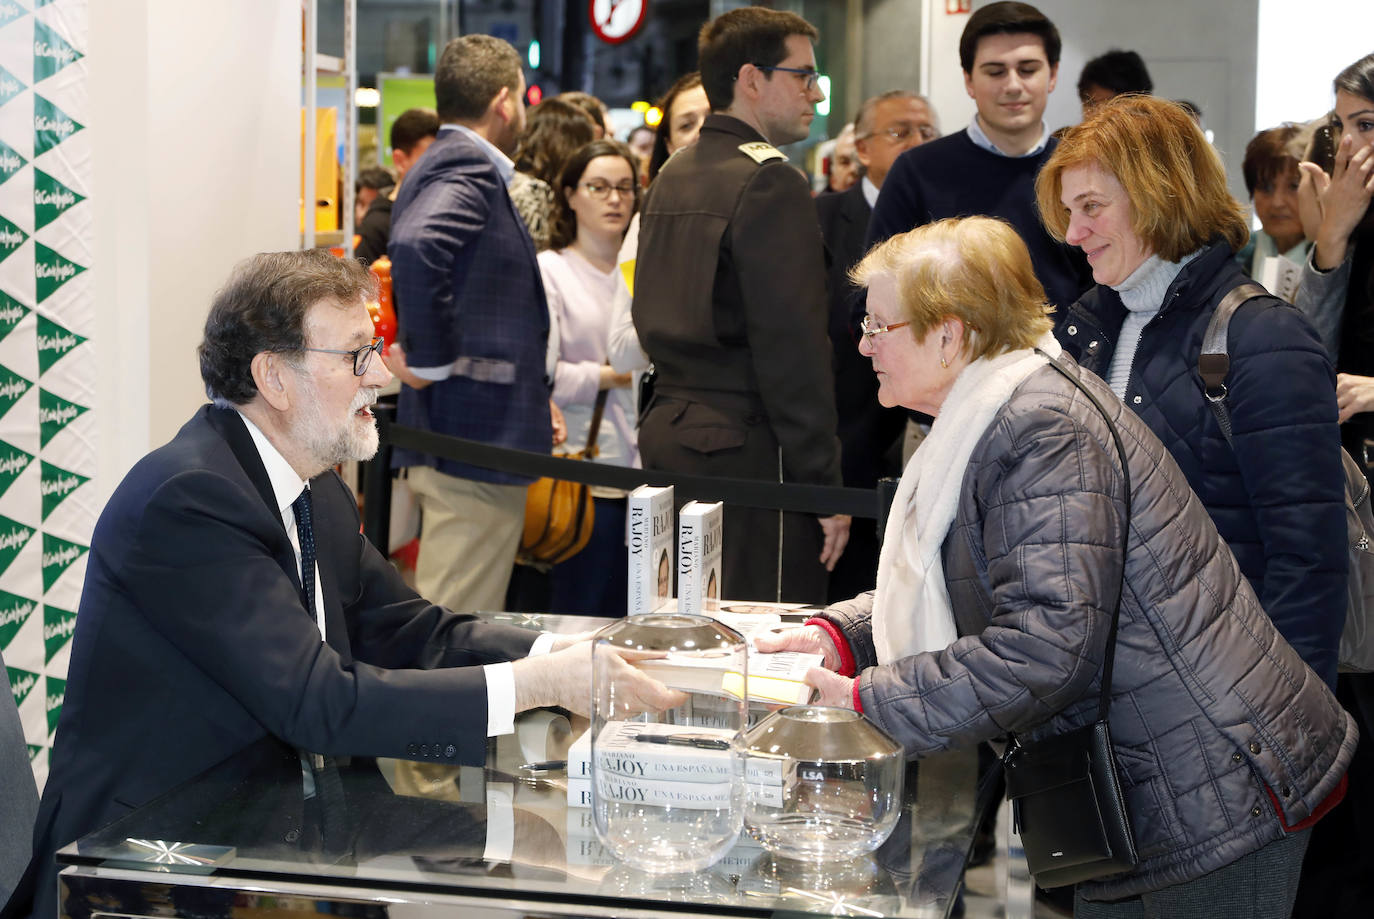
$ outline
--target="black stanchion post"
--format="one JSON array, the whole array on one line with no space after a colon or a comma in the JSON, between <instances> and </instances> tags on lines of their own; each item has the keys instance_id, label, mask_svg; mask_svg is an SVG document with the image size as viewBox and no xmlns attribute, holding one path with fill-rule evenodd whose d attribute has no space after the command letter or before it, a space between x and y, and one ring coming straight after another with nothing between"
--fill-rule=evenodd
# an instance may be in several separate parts
<instances>
[{"instance_id":1,"label":"black stanchion post","mask_svg":"<svg viewBox=\"0 0 1374 919\"><path fill-rule=\"evenodd\" d=\"M364 500L363 533L384 556L388 555L389 543L389 528L391 512L392 480L390 469L392 452L389 429L393 421L394 405L379 402L373 406L379 434L379 449L373 459L364 464Z\"/></svg>"}]
</instances>

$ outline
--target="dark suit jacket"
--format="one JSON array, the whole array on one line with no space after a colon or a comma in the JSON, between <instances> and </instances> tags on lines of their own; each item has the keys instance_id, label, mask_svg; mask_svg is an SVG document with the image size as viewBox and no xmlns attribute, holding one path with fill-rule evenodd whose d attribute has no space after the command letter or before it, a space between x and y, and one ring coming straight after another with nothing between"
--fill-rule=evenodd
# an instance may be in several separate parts
<instances>
[{"instance_id":1,"label":"dark suit jacket","mask_svg":"<svg viewBox=\"0 0 1374 919\"><path fill-rule=\"evenodd\" d=\"M863 294L850 283L848 273L867 252L865 241L871 211L860 182L845 192L817 196L816 206L828 257L827 289L829 301L829 334L833 348L842 473L845 485L872 488L881 476L900 474L900 470L888 469L882 460L904 429L906 414L902 409L881 407L877 398L878 385L870 360L858 352L858 322L864 313Z\"/></svg>"},{"instance_id":2,"label":"dark suit jacket","mask_svg":"<svg viewBox=\"0 0 1374 919\"><path fill-rule=\"evenodd\" d=\"M55 849L128 812L270 733L293 746L324 754L389 756L478 765L485 759L487 709L482 665L526 654L534 633L475 621L429 604L416 595L360 532L356 502L333 470L312 480L314 528L328 643L321 642L315 618L300 599L297 565L257 449L237 412L206 406L166 445L139 461L116 490L96 524L75 631L65 699L37 824L34 849L39 881L38 914L51 916Z\"/></svg>"},{"instance_id":3,"label":"dark suit jacket","mask_svg":"<svg viewBox=\"0 0 1374 919\"><path fill-rule=\"evenodd\" d=\"M393 205L389 252L401 340L411 367L462 366L450 377L418 391L404 386L398 401L399 423L504 447L549 453L552 438L546 360L549 316L535 249L498 172L476 142L459 130L445 128L407 176ZM430 465L452 476L487 482L522 485L530 479L397 449L393 466Z\"/></svg>"}]
</instances>

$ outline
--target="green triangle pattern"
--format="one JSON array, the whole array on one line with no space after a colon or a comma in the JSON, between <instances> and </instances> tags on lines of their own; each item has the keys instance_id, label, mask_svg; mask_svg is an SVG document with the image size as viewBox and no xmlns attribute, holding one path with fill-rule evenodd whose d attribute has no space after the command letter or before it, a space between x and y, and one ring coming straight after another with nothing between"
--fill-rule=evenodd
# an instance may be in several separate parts
<instances>
[{"instance_id":1,"label":"green triangle pattern","mask_svg":"<svg viewBox=\"0 0 1374 919\"><path fill-rule=\"evenodd\" d=\"M35 83L53 76L75 61L81 59L84 55L73 47L55 31L35 18L33 41L34 79Z\"/></svg>"},{"instance_id":2,"label":"green triangle pattern","mask_svg":"<svg viewBox=\"0 0 1374 919\"><path fill-rule=\"evenodd\" d=\"M39 674L6 666L8 680L16 705L22 704L32 690L38 683L41 678Z\"/></svg>"},{"instance_id":3,"label":"green triangle pattern","mask_svg":"<svg viewBox=\"0 0 1374 919\"><path fill-rule=\"evenodd\" d=\"M4 26L26 14L28 10L14 0L0 0L0 26Z\"/></svg>"},{"instance_id":4,"label":"green triangle pattern","mask_svg":"<svg viewBox=\"0 0 1374 919\"><path fill-rule=\"evenodd\" d=\"M85 196L78 194L42 170L34 169L34 207L35 229L40 229L51 223L72 207L84 200Z\"/></svg>"},{"instance_id":5,"label":"green triangle pattern","mask_svg":"<svg viewBox=\"0 0 1374 919\"><path fill-rule=\"evenodd\" d=\"M72 637L76 621L76 613L45 604L43 608L43 637L45 648L45 662L50 662L56 654Z\"/></svg>"},{"instance_id":6,"label":"green triangle pattern","mask_svg":"<svg viewBox=\"0 0 1374 919\"><path fill-rule=\"evenodd\" d=\"M4 339L29 313L30 309L22 303L0 290L0 340Z\"/></svg>"},{"instance_id":7,"label":"green triangle pattern","mask_svg":"<svg viewBox=\"0 0 1374 919\"><path fill-rule=\"evenodd\" d=\"M37 300L40 303L74 277L88 269L67 259L49 247L35 241L35 272Z\"/></svg>"},{"instance_id":8,"label":"green triangle pattern","mask_svg":"<svg viewBox=\"0 0 1374 919\"><path fill-rule=\"evenodd\" d=\"M12 407L32 386L32 382L16 374L7 367L0 365L0 417L4 416Z\"/></svg>"},{"instance_id":9,"label":"green triangle pattern","mask_svg":"<svg viewBox=\"0 0 1374 919\"><path fill-rule=\"evenodd\" d=\"M50 101L35 92L34 97L34 156L36 157L53 149L74 134L83 129L84 125L77 122Z\"/></svg>"},{"instance_id":10,"label":"green triangle pattern","mask_svg":"<svg viewBox=\"0 0 1374 919\"><path fill-rule=\"evenodd\" d=\"M5 591L0 591L0 649L7 648L14 636L37 607L37 602Z\"/></svg>"},{"instance_id":11,"label":"green triangle pattern","mask_svg":"<svg viewBox=\"0 0 1374 919\"><path fill-rule=\"evenodd\" d=\"M29 236L15 224L4 217L0 217L0 262L2 262L17 250Z\"/></svg>"},{"instance_id":12,"label":"green triangle pattern","mask_svg":"<svg viewBox=\"0 0 1374 919\"><path fill-rule=\"evenodd\" d=\"M7 144L0 142L0 184L15 176L27 163L23 156ZM3 78L0 76L0 87L3 87ZM4 68L0 68L1 75Z\"/></svg>"},{"instance_id":13,"label":"green triangle pattern","mask_svg":"<svg viewBox=\"0 0 1374 919\"><path fill-rule=\"evenodd\" d=\"M42 537L43 548L42 559L42 578L44 591L49 590L59 577L76 561L87 552L89 547L62 539L45 532Z\"/></svg>"},{"instance_id":14,"label":"green triangle pattern","mask_svg":"<svg viewBox=\"0 0 1374 919\"><path fill-rule=\"evenodd\" d=\"M0 107L20 94L27 88L25 83L5 68L0 67ZM0 18L4 13L0 11Z\"/></svg>"},{"instance_id":15,"label":"green triangle pattern","mask_svg":"<svg viewBox=\"0 0 1374 919\"><path fill-rule=\"evenodd\" d=\"M0 439L0 495L4 494L22 472L28 468L34 457L30 454Z\"/></svg>"},{"instance_id":16,"label":"green triangle pattern","mask_svg":"<svg viewBox=\"0 0 1374 919\"><path fill-rule=\"evenodd\" d=\"M37 343L40 374L45 373L60 359L88 338L78 335L40 314L37 319Z\"/></svg>"},{"instance_id":17,"label":"green triangle pattern","mask_svg":"<svg viewBox=\"0 0 1374 919\"><path fill-rule=\"evenodd\" d=\"M0 514L0 573L8 569L16 557L32 537L36 530Z\"/></svg>"},{"instance_id":18,"label":"green triangle pattern","mask_svg":"<svg viewBox=\"0 0 1374 919\"><path fill-rule=\"evenodd\" d=\"M48 676L46 682L45 704L47 716L48 732L50 736L55 731L60 715L65 692L66 680Z\"/></svg>"},{"instance_id":19,"label":"green triangle pattern","mask_svg":"<svg viewBox=\"0 0 1374 919\"><path fill-rule=\"evenodd\" d=\"M88 407L82 406L62 398L40 387L39 398L40 444L44 446L73 420L88 411ZM0 370L5 369L0 365Z\"/></svg>"},{"instance_id":20,"label":"green triangle pattern","mask_svg":"<svg viewBox=\"0 0 1374 919\"><path fill-rule=\"evenodd\" d=\"M43 748L42 745L26 744L30 761L31 762L35 761Z\"/></svg>"},{"instance_id":21,"label":"green triangle pattern","mask_svg":"<svg viewBox=\"0 0 1374 919\"><path fill-rule=\"evenodd\" d=\"M40 488L42 500L42 519L46 520L50 513L68 496L87 482L90 478L66 470L42 460L40 466Z\"/></svg>"}]
</instances>

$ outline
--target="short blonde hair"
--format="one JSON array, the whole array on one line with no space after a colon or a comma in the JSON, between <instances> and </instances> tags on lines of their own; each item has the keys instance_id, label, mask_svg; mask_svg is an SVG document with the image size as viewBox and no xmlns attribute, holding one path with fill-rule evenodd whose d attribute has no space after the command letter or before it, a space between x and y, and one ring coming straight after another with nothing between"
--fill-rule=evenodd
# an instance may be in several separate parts
<instances>
[{"instance_id":1,"label":"short blonde hair","mask_svg":"<svg viewBox=\"0 0 1374 919\"><path fill-rule=\"evenodd\" d=\"M1179 104L1150 96L1126 95L1105 102L1085 121L1067 131L1036 179L1036 195L1042 221L1052 236L1063 242L1070 218L1062 202L1062 175L1066 170L1091 165L1113 175L1125 190L1131 204L1132 228L1138 238L1165 261L1175 262L1222 236L1235 252L1244 246L1250 236L1244 208L1228 192L1224 167L1217 153L1188 114Z\"/></svg>"},{"instance_id":2,"label":"short blonde hair","mask_svg":"<svg viewBox=\"0 0 1374 919\"><path fill-rule=\"evenodd\" d=\"M920 341L948 315L960 319L965 327L964 350L970 361L1032 347L1053 326L1048 316L1053 310L1033 269L1026 245L1011 225L999 219L976 216L941 220L892 237L875 247L851 272L851 281L866 288L876 276L890 276L895 280L903 316L912 335Z\"/></svg>"}]
</instances>

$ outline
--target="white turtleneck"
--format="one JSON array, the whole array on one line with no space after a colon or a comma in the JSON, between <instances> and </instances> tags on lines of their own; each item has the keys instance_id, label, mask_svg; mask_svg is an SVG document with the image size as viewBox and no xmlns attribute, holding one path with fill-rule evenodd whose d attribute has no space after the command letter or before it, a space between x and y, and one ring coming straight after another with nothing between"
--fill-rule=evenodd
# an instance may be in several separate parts
<instances>
[{"instance_id":1,"label":"white turtleneck","mask_svg":"<svg viewBox=\"0 0 1374 919\"><path fill-rule=\"evenodd\" d=\"M1119 398L1125 399L1130 372L1143 328L1161 309L1167 291L1183 267L1200 254L1200 249L1185 256L1178 262L1167 262L1157 255L1151 255L1119 285L1112 287L1119 295L1128 312L1120 330L1108 376L1109 385Z\"/></svg>"}]
</instances>

